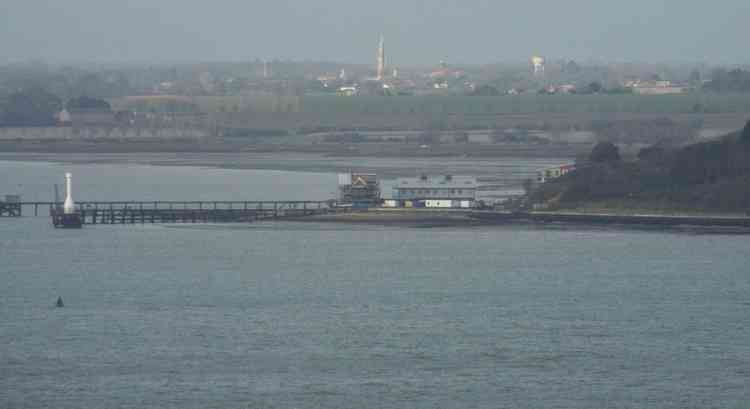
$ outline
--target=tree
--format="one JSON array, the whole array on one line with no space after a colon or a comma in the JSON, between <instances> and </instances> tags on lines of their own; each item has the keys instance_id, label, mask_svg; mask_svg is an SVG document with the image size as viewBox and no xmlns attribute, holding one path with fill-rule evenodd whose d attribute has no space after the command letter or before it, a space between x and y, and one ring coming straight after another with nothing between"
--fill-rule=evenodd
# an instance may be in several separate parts
<instances>
[{"instance_id":1,"label":"tree","mask_svg":"<svg viewBox=\"0 0 750 409\"><path fill-rule=\"evenodd\" d=\"M530 178L528 178L523 181L522 186L525 193L528 197L533 192L534 184L534 180Z\"/></svg>"},{"instance_id":2,"label":"tree","mask_svg":"<svg viewBox=\"0 0 750 409\"><path fill-rule=\"evenodd\" d=\"M689 80L688 81L692 84L700 84L702 80L702 76L700 71L697 69L693 69L690 74L689 76Z\"/></svg>"},{"instance_id":3,"label":"tree","mask_svg":"<svg viewBox=\"0 0 750 409\"><path fill-rule=\"evenodd\" d=\"M476 88L472 94L472 95L477 96L498 96L501 94L500 93L497 88L494 87L489 85L483 85L481 86Z\"/></svg>"},{"instance_id":4,"label":"tree","mask_svg":"<svg viewBox=\"0 0 750 409\"><path fill-rule=\"evenodd\" d=\"M595 82L590 83L587 87L587 89L588 93L595 94L600 92L604 89L601 83L595 81Z\"/></svg>"},{"instance_id":5,"label":"tree","mask_svg":"<svg viewBox=\"0 0 750 409\"><path fill-rule=\"evenodd\" d=\"M57 96L46 91L40 88L33 88L28 90L15 93L9 96L3 117L3 125L8 126L51 126L57 123L56 115L61 108L61 100Z\"/></svg>"},{"instance_id":6,"label":"tree","mask_svg":"<svg viewBox=\"0 0 750 409\"><path fill-rule=\"evenodd\" d=\"M440 141L441 131L437 129L426 129L418 135L417 140L419 144L423 145L427 145L438 144Z\"/></svg>"},{"instance_id":7,"label":"tree","mask_svg":"<svg viewBox=\"0 0 750 409\"><path fill-rule=\"evenodd\" d=\"M69 110L92 110L111 111L111 107L109 103L101 99L94 98L83 96L69 100L65 107Z\"/></svg>"},{"instance_id":8,"label":"tree","mask_svg":"<svg viewBox=\"0 0 750 409\"><path fill-rule=\"evenodd\" d=\"M74 95L94 97L104 97L113 96L112 85L106 82L97 74L87 74L78 80L73 86L73 91Z\"/></svg>"},{"instance_id":9,"label":"tree","mask_svg":"<svg viewBox=\"0 0 750 409\"><path fill-rule=\"evenodd\" d=\"M581 71L581 67L573 60L569 60L563 67L563 72L571 74L577 74Z\"/></svg>"},{"instance_id":10,"label":"tree","mask_svg":"<svg viewBox=\"0 0 750 409\"><path fill-rule=\"evenodd\" d=\"M742 133L741 138L741 140L745 143L750 143L750 121L748 121L745 126Z\"/></svg>"},{"instance_id":11,"label":"tree","mask_svg":"<svg viewBox=\"0 0 750 409\"><path fill-rule=\"evenodd\" d=\"M750 71L746 71L741 69L736 69L728 71L724 69L715 69L712 74L712 80L704 85L703 88L710 91L721 92L750 92Z\"/></svg>"},{"instance_id":12,"label":"tree","mask_svg":"<svg viewBox=\"0 0 750 409\"><path fill-rule=\"evenodd\" d=\"M613 143L609 142L599 142L594 146L588 159L592 162L601 163L610 163L619 162L620 158L619 149Z\"/></svg>"},{"instance_id":13,"label":"tree","mask_svg":"<svg viewBox=\"0 0 750 409\"><path fill-rule=\"evenodd\" d=\"M454 139L455 143L468 143L469 141L469 134L465 131L456 131L454 134Z\"/></svg>"}]
</instances>

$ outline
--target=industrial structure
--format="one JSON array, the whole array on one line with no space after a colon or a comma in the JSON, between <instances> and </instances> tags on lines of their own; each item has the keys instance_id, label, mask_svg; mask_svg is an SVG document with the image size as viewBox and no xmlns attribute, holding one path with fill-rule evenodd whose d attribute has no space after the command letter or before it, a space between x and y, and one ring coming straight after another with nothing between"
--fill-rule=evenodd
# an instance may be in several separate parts
<instances>
[{"instance_id":1,"label":"industrial structure","mask_svg":"<svg viewBox=\"0 0 750 409\"><path fill-rule=\"evenodd\" d=\"M385 55L384 42L384 38L381 34L377 55L377 80L383 81L385 74Z\"/></svg>"},{"instance_id":2,"label":"industrial structure","mask_svg":"<svg viewBox=\"0 0 750 409\"><path fill-rule=\"evenodd\" d=\"M438 177L430 177L423 175L417 178L398 178L393 187L393 202L383 202L388 207L430 207L453 208L469 208L474 206L478 184L476 178L471 177L446 175Z\"/></svg>"},{"instance_id":3,"label":"industrial structure","mask_svg":"<svg viewBox=\"0 0 750 409\"><path fill-rule=\"evenodd\" d=\"M379 205L381 196L380 185L376 174L362 173L351 173L349 174L339 174L338 178L339 196L339 203L345 205L350 205L355 208L364 208L373 207Z\"/></svg>"},{"instance_id":4,"label":"industrial structure","mask_svg":"<svg viewBox=\"0 0 750 409\"><path fill-rule=\"evenodd\" d=\"M21 200L19 195L5 195L5 199L0 202L0 217L20 217L22 213Z\"/></svg>"}]
</instances>

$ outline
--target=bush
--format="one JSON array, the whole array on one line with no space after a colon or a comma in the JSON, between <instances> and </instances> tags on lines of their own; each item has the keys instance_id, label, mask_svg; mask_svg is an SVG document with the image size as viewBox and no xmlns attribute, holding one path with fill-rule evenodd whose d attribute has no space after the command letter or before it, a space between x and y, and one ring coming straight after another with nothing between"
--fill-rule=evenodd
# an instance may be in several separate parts
<instances>
[{"instance_id":1,"label":"bush","mask_svg":"<svg viewBox=\"0 0 750 409\"><path fill-rule=\"evenodd\" d=\"M101 99L93 98L85 96L82 96L77 98L72 99L66 104L67 110L95 110L110 111L111 107L109 103Z\"/></svg>"},{"instance_id":2,"label":"bush","mask_svg":"<svg viewBox=\"0 0 750 409\"><path fill-rule=\"evenodd\" d=\"M4 126L51 126L56 124L57 120L55 116L61 107L61 100L56 96L40 88L34 88L22 92L18 92L9 96L2 117Z\"/></svg>"},{"instance_id":3,"label":"bush","mask_svg":"<svg viewBox=\"0 0 750 409\"><path fill-rule=\"evenodd\" d=\"M613 143L609 142L600 142L594 146L590 155L589 160L596 163L608 163L619 162L620 158L619 149Z\"/></svg>"}]
</instances>

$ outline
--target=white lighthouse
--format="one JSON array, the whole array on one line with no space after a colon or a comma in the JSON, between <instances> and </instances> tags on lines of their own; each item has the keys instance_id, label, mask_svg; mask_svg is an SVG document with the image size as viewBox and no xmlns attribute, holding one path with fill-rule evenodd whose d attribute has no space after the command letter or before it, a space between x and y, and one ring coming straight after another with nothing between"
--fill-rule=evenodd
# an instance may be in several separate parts
<instances>
[{"instance_id":1,"label":"white lighthouse","mask_svg":"<svg viewBox=\"0 0 750 409\"><path fill-rule=\"evenodd\" d=\"M72 175L71 173L65 173L66 185L65 193L66 195L63 206L63 214L71 214L75 213L75 206L74 202L72 198L72 185L71 181Z\"/></svg>"}]
</instances>

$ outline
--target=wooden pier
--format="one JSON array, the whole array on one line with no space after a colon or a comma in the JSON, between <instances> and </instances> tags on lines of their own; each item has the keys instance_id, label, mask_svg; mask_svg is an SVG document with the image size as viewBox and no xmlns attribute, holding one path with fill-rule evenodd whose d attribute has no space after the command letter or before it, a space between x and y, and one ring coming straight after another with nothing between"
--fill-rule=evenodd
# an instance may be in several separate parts
<instances>
[{"instance_id":1,"label":"wooden pier","mask_svg":"<svg viewBox=\"0 0 750 409\"><path fill-rule=\"evenodd\" d=\"M334 211L331 201L78 201L76 205L76 212L84 225L101 224L191 223L246 223L258 220L297 217L328 213ZM54 225L60 224L61 211L56 210L61 208L62 204L54 202L22 202L17 204L19 209L30 208L34 216L44 216L39 212L48 209Z\"/></svg>"}]
</instances>

